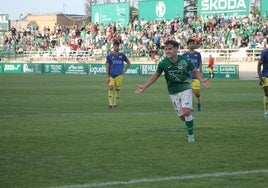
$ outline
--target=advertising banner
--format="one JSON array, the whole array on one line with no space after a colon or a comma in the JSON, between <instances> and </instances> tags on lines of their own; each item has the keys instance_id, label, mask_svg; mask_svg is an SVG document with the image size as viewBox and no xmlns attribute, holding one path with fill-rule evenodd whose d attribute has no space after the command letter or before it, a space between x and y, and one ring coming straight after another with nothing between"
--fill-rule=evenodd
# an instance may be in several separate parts
<instances>
[{"instance_id":1,"label":"advertising banner","mask_svg":"<svg viewBox=\"0 0 268 188\"><path fill-rule=\"evenodd\" d=\"M261 16L266 17L267 19L268 15L268 1L266 0L261 0L260 10Z\"/></svg>"},{"instance_id":2,"label":"advertising banner","mask_svg":"<svg viewBox=\"0 0 268 188\"><path fill-rule=\"evenodd\" d=\"M145 20L143 21L156 20L160 21L163 20L171 20L177 17L181 17L182 18L184 14L184 0L158 0L150 0L145 1L139 1L139 19L140 21Z\"/></svg>"},{"instance_id":3,"label":"advertising banner","mask_svg":"<svg viewBox=\"0 0 268 188\"><path fill-rule=\"evenodd\" d=\"M7 14L0 14L0 31L9 31L9 15Z\"/></svg>"},{"instance_id":4,"label":"advertising banner","mask_svg":"<svg viewBox=\"0 0 268 188\"><path fill-rule=\"evenodd\" d=\"M203 1L198 1L198 12L197 10L198 16L205 17L211 17L215 15L216 14L221 17L235 17L233 16L239 17L243 17L244 15L248 15L250 11L250 0L201 0Z\"/></svg>"},{"instance_id":5,"label":"advertising banner","mask_svg":"<svg viewBox=\"0 0 268 188\"><path fill-rule=\"evenodd\" d=\"M26 64L21 64L23 65L22 72L25 73L42 73L42 64L24 63Z\"/></svg>"},{"instance_id":6,"label":"advertising banner","mask_svg":"<svg viewBox=\"0 0 268 188\"><path fill-rule=\"evenodd\" d=\"M89 64L88 69L88 74L95 75L99 75L106 74L106 68L105 64Z\"/></svg>"},{"instance_id":7,"label":"advertising banner","mask_svg":"<svg viewBox=\"0 0 268 188\"><path fill-rule=\"evenodd\" d=\"M54 74L64 74L64 64L43 64L43 73Z\"/></svg>"},{"instance_id":8,"label":"advertising banner","mask_svg":"<svg viewBox=\"0 0 268 188\"><path fill-rule=\"evenodd\" d=\"M157 66L159 65L155 64L143 64L145 65L141 64L140 67L140 75L150 75L154 73L157 69Z\"/></svg>"},{"instance_id":9,"label":"advertising banner","mask_svg":"<svg viewBox=\"0 0 268 188\"><path fill-rule=\"evenodd\" d=\"M88 65L88 74L91 75L102 75L106 74L106 65L104 64L92 64ZM130 68L127 70L126 74L129 75L139 75L140 73L140 65L138 64L131 64Z\"/></svg>"},{"instance_id":10,"label":"advertising banner","mask_svg":"<svg viewBox=\"0 0 268 188\"><path fill-rule=\"evenodd\" d=\"M130 68L127 70L126 74L129 75L139 75L140 73L140 65L138 64L131 64Z\"/></svg>"},{"instance_id":11,"label":"advertising banner","mask_svg":"<svg viewBox=\"0 0 268 188\"><path fill-rule=\"evenodd\" d=\"M57 74L72 74L87 75L85 74L94 75L106 75L106 68L105 64L44 64L22 63L2 63L0 66L0 73L34 73ZM214 78L230 78L239 79L239 65L233 65L225 64L219 65L214 65L213 71L214 73ZM131 64L130 68L127 70L126 75L151 75L156 72L158 64ZM204 64L202 68L202 73L205 78L209 77L207 64Z\"/></svg>"},{"instance_id":12,"label":"advertising banner","mask_svg":"<svg viewBox=\"0 0 268 188\"><path fill-rule=\"evenodd\" d=\"M214 65L213 69L214 77L215 78L235 78L235 79L239 78L239 74L238 65ZM205 78L209 78L208 69L208 65L203 65L202 70L203 75Z\"/></svg>"},{"instance_id":13,"label":"advertising banner","mask_svg":"<svg viewBox=\"0 0 268 188\"><path fill-rule=\"evenodd\" d=\"M4 63L2 64L3 66L3 72L6 73L22 73L22 64L18 63Z\"/></svg>"},{"instance_id":14,"label":"advertising banner","mask_svg":"<svg viewBox=\"0 0 268 188\"><path fill-rule=\"evenodd\" d=\"M130 8L129 3L115 3L111 4L100 4L92 5L91 14L91 22L95 24L96 23L107 25L110 24L119 23L121 27L127 27L129 22L130 12Z\"/></svg>"},{"instance_id":15,"label":"advertising banner","mask_svg":"<svg viewBox=\"0 0 268 188\"><path fill-rule=\"evenodd\" d=\"M86 74L88 73L88 69L86 64L65 64L65 74Z\"/></svg>"}]
</instances>

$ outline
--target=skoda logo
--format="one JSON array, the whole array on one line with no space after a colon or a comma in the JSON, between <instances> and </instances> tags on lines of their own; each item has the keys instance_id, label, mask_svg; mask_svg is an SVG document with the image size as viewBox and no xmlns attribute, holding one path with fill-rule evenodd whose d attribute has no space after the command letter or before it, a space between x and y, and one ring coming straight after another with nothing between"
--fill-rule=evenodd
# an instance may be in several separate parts
<instances>
[{"instance_id":1,"label":"skoda logo","mask_svg":"<svg viewBox=\"0 0 268 188\"><path fill-rule=\"evenodd\" d=\"M100 16L98 12L96 12L94 16L95 22L96 23L100 23Z\"/></svg>"},{"instance_id":2,"label":"skoda logo","mask_svg":"<svg viewBox=\"0 0 268 188\"><path fill-rule=\"evenodd\" d=\"M165 14L166 10L166 6L164 2L163 1L159 1L156 6L156 11L155 9L157 17L163 17Z\"/></svg>"}]
</instances>

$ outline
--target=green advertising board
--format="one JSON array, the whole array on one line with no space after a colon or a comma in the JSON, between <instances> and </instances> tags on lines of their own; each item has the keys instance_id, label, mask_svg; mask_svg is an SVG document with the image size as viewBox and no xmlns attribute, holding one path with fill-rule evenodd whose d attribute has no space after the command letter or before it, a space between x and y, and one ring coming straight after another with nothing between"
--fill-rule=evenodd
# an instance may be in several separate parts
<instances>
[{"instance_id":1,"label":"green advertising board","mask_svg":"<svg viewBox=\"0 0 268 188\"><path fill-rule=\"evenodd\" d=\"M104 63L100 64L52 64L42 63L38 64L30 63L7 63L5 62L0 64L0 73L34 73L57 74L68 74L87 75L85 74L94 75L106 75L106 66ZM239 66L237 65L221 64L223 65L215 65L213 70L214 74L214 78L228 78L239 79ZM151 75L156 72L158 64L132 64L129 68L126 73L126 75ZM208 78L209 77L207 69L208 64L204 64L202 68L202 72L204 77Z\"/></svg>"},{"instance_id":2,"label":"green advertising board","mask_svg":"<svg viewBox=\"0 0 268 188\"><path fill-rule=\"evenodd\" d=\"M127 71L126 74L129 75L139 75L140 73L140 64L131 64L131 65Z\"/></svg>"},{"instance_id":3,"label":"green advertising board","mask_svg":"<svg viewBox=\"0 0 268 188\"><path fill-rule=\"evenodd\" d=\"M213 69L214 77L215 78L230 78L237 79L239 78L239 74L238 65L214 65ZM205 78L209 78L208 69L208 65L203 65L202 70L203 75Z\"/></svg>"},{"instance_id":4,"label":"green advertising board","mask_svg":"<svg viewBox=\"0 0 268 188\"><path fill-rule=\"evenodd\" d=\"M22 70L23 73L40 73L38 74L42 73L42 64L32 63L23 63L25 64L21 64L23 65Z\"/></svg>"},{"instance_id":5,"label":"green advertising board","mask_svg":"<svg viewBox=\"0 0 268 188\"><path fill-rule=\"evenodd\" d=\"M7 14L0 14L0 31L9 31L9 15Z\"/></svg>"},{"instance_id":6,"label":"green advertising board","mask_svg":"<svg viewBox=\"0 0 268 188\"><path fill-rule=\"evenodd\" d=\"M89 64L88 67L88 74L91 75L102 75L106 74L106 65L104 64ZM140 71L140 65L138 64L131 64L131 65L127 71L126 74L129 75L139 75Z\"/></svg>"},{"instance_id":7,"label":"green advertising board","mask_svg":"<svg viewBox=\"0 0 268 188\"><path fill-rule=\"evenodd\" d=\"M88 73L88 69L86 64L65 64L65 74L86 74Z\"/></svg>"},{"instance_id":8,"label":"green advertising board","mask_svg":"<svg viewBox=\"0 0 268 188\"><path fill-rule=\"evenodd\" d=\"M64 74L64 64L43 64L42 72L44 73L51 74Z\"/></svg>"},{"instance_id":9,"label":"green advertising board","mask_svg":"<svg viewBox=\"0 0 268 188\"><path fill-rule=\"evenodd\" d=\"M156 72L158 64L141 64L140 67L140 75L150 75Z\"/></svg>"},{"instance_id":10,"label":"green advertising board","mask_svg":"<svg viewBox=\"0 0 268 188\"><path fill-rule=\"evenodd\" d=\"M22 73L22 64L18 63L4 63L2 64L3 68L2 68L4 73Z\"/></svg>"},{"instance_id":11,"label":"green advertising board","mask_svg":"<svg viewBox=\"0 0 268 188\"><path fill-rule=\"evenodd\" d=\"M261 0L260 10L261 16L263 16L267 18L268 18L268 1L266 0Z\"/></svg>"},{"instance_id":12,"label":"green advertising board","mask_svg":"<svg viewBox=\"0 0 268 188\"><path fill-rule=\"evenodd\" d=\"M99 75L106 74L106 68L105 64L89 64L88 67L88 74L93 75Z\"/></svg>"},{"instance_id":13,"label":"green advertising board","mask_svg":"<svg viewBox=\"0 0 268 188\"><path fill-rule=\"evenodd\" d=\"M215 15L216 14L219 16L230 17L234 17L234 16L238 17L242 17L249 14L250 10L250 1L252 0L201 0L203 1L198 1L198 12L197 10L198 16L205 17L211 17Z\"/></svg>"},{"instance_id":14,"label":"green advertising board","mask_svg":"<svg viewBox=\"0 0 268 188\"><path fill-rule=\"evenodd\" d=\"M183 17L184 13L184 0L164 0L166 1L160 0L147 0L145 1L139 1L139 19L140 21L145 20L143 21L156 20L160 21L163 20L171 20L177 17Z\"/></svg>"},{"instance_id":15,"label":"green advertising board","mask_svg":"<svg viewBox=\"0 0 268 188\"><path fill-rule=\"evenodd\" d=\"M106 25L115 23L119 23L121 27L127 27L129 22L130 12L130 8L129 3L115 3L111 4L98 4L92 5L91 14L91 22L93 23L97 23Z\"/></svg>"}]
</instances>

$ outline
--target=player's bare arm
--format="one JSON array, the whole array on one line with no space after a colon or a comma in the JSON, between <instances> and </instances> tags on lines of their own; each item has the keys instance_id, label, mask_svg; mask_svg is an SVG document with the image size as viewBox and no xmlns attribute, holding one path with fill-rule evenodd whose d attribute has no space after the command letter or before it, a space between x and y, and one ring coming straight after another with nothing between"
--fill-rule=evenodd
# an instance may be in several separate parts
<instances>
[{"instance_id":1,"label":"player's bare arm","mask_svg":"<svg viewBox=\"0 0 268 188\"><path fill-rule=\"evenodd\" d=\"M257 69L257 71L259 79L259 85L262 86L263 84L263 80L261 70L261 66L262 68L263 63L260 59L258 62Z\"/></svg>"},{"instance_id":2,"label":"player's bare arm","mask_svg":"<svg viewBox=\"0 0 268 188\"><path fill-rule=\"evenodd\" d=\"M156 73L155 73L151 76L150 76L148 80L143 85L139 85L135 92L135 94L141 94L145 89L153 84L160 76L160 74Z\"/></svg>"},{"instance_id":3,"label":"player's bare arm","mask_svg":"<svg viewBox=\"0 0 268 188\"><path fill-rule=\"evenodd\" d=\"M127 63L127 64L124 70L123 69L123 74L125 74L129 68L131 64L129 60L125 62Z\"/></svg>"},{"instance_id":4,"label":"player's bare arm","mask_svg":"<svg viewBox=\"0 0 268 188\"><path fill-rule=\"evenodd\" d=\"M196 69L194 70L193 71L193 72L196 78L201 82L204 87L209 88L211 87L211 85L208 78L204 78L200 72Z\"/></svg>"},{"instance_id":5,"label":"player's bare arm","mask_svg":"<svg viewBox=\"0 0 268 188\"><path fill-rule=\"evenodd\" d=\"M202 63L201 61L198 67L198 70L201 74L202 72Z\"/></svg>"},{"instance_id":6,"label":"player's bare arm","mask_svg":"<svg viewBox=\"0 0 268 188\"><path fill-rule=\"evenodd\" d=\"M109 64L110 63L106 62L106 73L107 75L106 80L107 84L108 84L110 80L109 69Z\"/></svg>"}]
</instances>

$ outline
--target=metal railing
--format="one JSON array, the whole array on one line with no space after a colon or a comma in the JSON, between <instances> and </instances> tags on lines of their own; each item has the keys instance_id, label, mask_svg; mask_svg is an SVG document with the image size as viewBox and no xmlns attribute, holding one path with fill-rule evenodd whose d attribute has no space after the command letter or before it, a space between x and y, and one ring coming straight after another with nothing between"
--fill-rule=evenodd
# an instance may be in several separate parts
<instances>
[{"instance_id":1,"label":"metal railing","mask_svg":"<svg viewBox=\"0 0 268 188\"><path fill-rule=\"evenodd\" d=\"M47 61L68 62L72 62L76 61L81 62L87 62L104 61L107 54L107 52L99 49L95 50L89 51L31 51L26 51L18 53L4 51L0 51L0 59L3 61L14 61L12 60L21 61L29 61L33 62L38 61ZM254 49L241 48L237 49L196 49L201 53L203 62L207 62L210 55L215 58L215 62L249 62L258 60L262 49ZM124 53L131 59L135 61L156 61L161 59L163 52L161 53L153 52L155 53L153 57L149 54L152 52L144 52L127 50L123 50ZM187 49L179 50L179 54L183 54Z\"/></svg>"}]
</instances>

